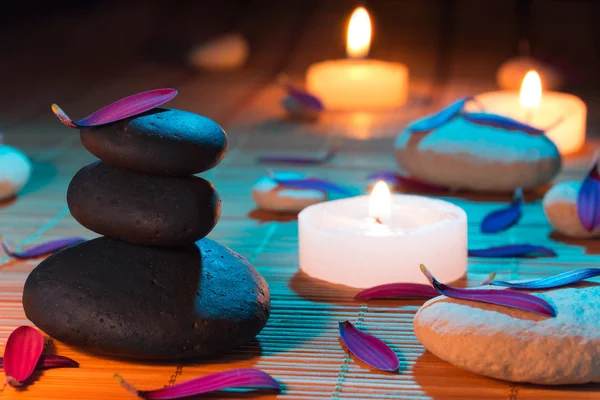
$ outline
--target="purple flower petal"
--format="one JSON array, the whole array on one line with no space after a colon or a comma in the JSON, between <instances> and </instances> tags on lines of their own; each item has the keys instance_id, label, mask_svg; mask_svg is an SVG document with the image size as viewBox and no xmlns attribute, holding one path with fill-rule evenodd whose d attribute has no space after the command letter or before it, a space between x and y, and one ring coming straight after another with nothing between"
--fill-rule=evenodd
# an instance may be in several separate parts
<instances>
[{"instance_id":1,"label":"purple flower petal","mask_svg":"<svg viewBox=\"0 0 600 400\"><path fill-rule=\"evenodd\" d=\"M67 357L62 356L58 355L41 355L41 356L35 368L37 370L43 369L64 368L75 368L79 366L77 362ZM3 368L3 359L4 358L0 357L0 370L4 369Z\"/></svg>"},{"instance_id":2,"label":"purple flower petal","mask_svg":"<svg viewBox=\"0 0 600 400\"><path fill-rule=\"evenodd\" d=\"M389 298L431 298L436 297L439 295L437 291L429 285L414 283L394 283L390 284L385 284L366 289L358 293L354 298L358 300L365 300Z\"/></svg>"},{"instance_id":3,"label":"purple flower petal","mask_svg":"<svg viewBox=\"0 0 600 400\"><path fill-rule=\"evenodd\" d=\"M327 181L317 178L310 177L301 179L284 179L276 178L275 174L271 171L268 171L269 175L278 185L292 188L297 189L312 189L324 191L330 191L339 193L343 195L350 195L353 193L346 188L331 182Z\"/></svg>"},{"instance_id":4,"label":"purple flower petal","mask_svg":"<svg viewBox=\"0 0 600 400\"><path fill-rule=\"evenodd\" d=\"M114 377L124 388L135 396L149 400L158 400L177 399L233 388L257 388L281 390L281 387L275 379L265 372L257 369L249 368L241 368L208 375L170 386L150 391L139 391L116 373Z\"/></svg>"},{"instance_id":5,"label":"purple flower petal","mask_svg":"<svg viewBox=\"0 0 600 400\"><path fill-rule=\"evenodd\" d=\"M285 164L308 165L319 165L324 164L332 160L339 151L341 146L332 146L329 150L324 156L318 157L291 157L271 155L262 156L258 158L259 163L280 164Z\"/></svg>"},{"instance_id":6,"label":"purple flower petal","mask_svg":"<svg viewBox=\"0 0 600 400\"><path fill-rule=\"evenodd\" d=\"M482 257L493 258L533 256L538 257L555 257L556 253L551 249L542 246L538 246L527 244L518 244L514 245L509 245L492 247L481 249L468 249L468 255L472 257Z\"/></svg>"},{"instance_id":7,"label":"purple flower petal","mask_svg":"<svg viewBox=\"0 0 600 400\"><path fill-rule=\"evenodd\" d=\"M545 131L504 116L482 112L465 112L461 114L465 119L473 123L483 125L491 126L509 130L516 130L524 132L531 135L543 135Z\"/></svg>"},{"instance_id":8,"label":"purple flower petal","mask_svg":"<svg viewBox=\"0 0 600 400\"><path fill-rule=\"evenodd\" d=\"M63 110L55 104L52 105L52 109L62 123L71 128L96 126L110 123L146 112L167 102L174 98L177 94L177 90L168 88L147 91L124 98L104 107L84 118L75 122L69 118Z\"/></svg>"},{"instance_id":9,"label":"purple flower petal","mask_svg":"<svg viewBox=\"0 0 600 400\"><path fill-rule=\"evenodd\" d=\"M19 252L12 250L5 242L1 236L0 238L0 243L5 253L13 258L22 259L30 259L53 253L59 250L84 242L86 239L79 237L73 237L55 240L43 243Z\"/></svg>"},{"instance_id":10,"label":"purple flower petal","mask_svg":"<svg viewBox=\"0 0 600 400\"><path fill-rule=\"evenodd\" d=\"M510 307L532 312L547 316L556 317L556 311L549 303L542 299L531 294L509 290L471 289L462 289L449 286L441 283L437 281L424 265L421 265L421 270L433 286L439 293L451 298L480 302Z\"/></svg>"},{"instance_id":11,"label":"purple flower petal","mask_svg":"<svg viewBox=\"0 0 600 400\"><path fill-rule=\"evenodd\" d=\"M414 133L431 131L443 125L458 115L462 110L464 106L471 98L469 97L463 97L435 114L423 118L413 123L408 127L408 131Z\"/></svg>"},{"instance_id":12,"label":"purple flower petal","mask_svg":"<svg viewBox=\"0 0 600 400\"><path fill-rule=\"evenodd\" d=\"M513 201L509 207L495 211L487 215L483 220L481 224L481 231L484 233L494 233L502 231L517 223L521 216L523 201L523 193L521 189L517 189L514 194Z\"/></svg>"},{"instance_id":13,"label":"purple flower petal","mask_svg":"<svg viewBox=\"0 0 600 400\"><path fill-rule=\"evenodd\" d=\"M574 283L597 276L600 276L600 268L588 268L565 272L549 277L522 282L514 282L514 283L503 281L494 281L490 282L491 285L507 287L511 289L531 290L550 289L568 285Z\"/></svg>"},{"instance_id":14,"label":"purple flower petal","mask_svg":"<svg viewBox=\"0 0 600 400\"><path fill-rule=\"evenodd\" d=\"M367 179L374 180L383 180L391 184L396 187L403 186L417 190L435 192L445 192L449 191L449 188L428 183L411 177L407 177L399 174L395 172L387 171L380 171L369 175Z\"/></svg>"},{"instance_id":15,"label":"purple flower petal","mask_svg":"<svg viewBox=\"0 0 600 400\"><path fill-rule=\"evenodd\" d=\"M385 299L390 298L430 298L437 297L440 293L431 286L426 284L410 283L393 283L391 284L385 284L366 289L358 293L355 297L355 299L360 300ZM481 282L480 285L486 285L495 278L495 273L490 273L488 277Z\"/></svg>"},{"instance_id":16,"label":"purple flower petal","mask_svg":"<svg viewBox=\"0 0 600 400\"><path fill-rule=\"evenodd\" d=\"M339 332L342 340L348 351L367 364L380 370L391 372L397 371L399 367L399 360L396 354L381 340L357 328L349 321L339 322Z\"/></svg>"},{"instance_id":17,"label":"purple flower petal","mask_svg":"<svg viewBox=\"0 0 600 400\"><path fill-rule=\"evenodd\" d=\"M25 381L27 381L35 369L41 356L44 346L44 339L41 333L34 328L27 326L20 326L11 333L6 343L3 360L3 365L6 383L11 386L16 387L22 386Z\"/></svg>"},{"instance_id":18,"label":"purple flower petal","mask_svg":"<svg viewBox=\"0 0 600 400\"><path fill-rule=\"evenodd\" d=\"M596 156L591 169L582 183L578 194L577 205L577 211L580 222L586 231L592 232L600 227L600 174L598 171L598 156Z\"/></svg>"},{"instance_id":19,"label":"purple flower petal","mask_svg":"<svg viewBox=\"0 0 600 400\"><path fill-rule=\"evenodd\" d=\"M314 95L309 93L305 90L289 83L283 85L287 91L289 96L293 98L296 102L305 107L315 111L320 112L324 110L324 106L320 99Z\"/></svg>"}]
</instances>

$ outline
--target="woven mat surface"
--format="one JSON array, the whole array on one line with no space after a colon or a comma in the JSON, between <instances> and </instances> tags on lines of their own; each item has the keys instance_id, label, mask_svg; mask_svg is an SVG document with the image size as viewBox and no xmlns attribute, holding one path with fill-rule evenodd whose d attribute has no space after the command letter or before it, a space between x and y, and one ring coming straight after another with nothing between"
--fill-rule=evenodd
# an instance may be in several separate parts
<instances>
[{"instance_id":1,"label":"woven mat surface","mask_svg":"<svg viewBox=\"0 0 600 400\"><path fill-rule=\"evenodd\" d=\"M263 165L256 163L257 156L267 153L309 155L325 151L333 140L341 144L341 152L329 164L308 168L289 168L366 191L368 173L396 168L391 148L392 138L411 120L460 96L474 94L493 88L493 73L499 61L511 54L499 52L490 57L462 52L461 18L448 26L430 2L424 2L418 10L409 9L392 31L380 35L376 56L394 61L401 60L411 66L411 101L403 111L390 113L330 113L314 124L293 123L283 118L279 105L283 92L274 82L281 71L301 82L304 69L312 62L333 56L330 52L314 47L318 38L336 35L343 27L330 21L340 20L348 8L340 2L326 2L317 6L311 2L293 9L270 4L279 21L264 20L264 9L249 10L227 23L249 28L254 22L271 27L255 33L253 40L262 43L244 70L228 74L195 74L184 68L124 60L121 69L84 68L76 64L77 75L61 72L44 86L33 89L27 97L5 102L0 121L8 143L24 150L34 162L34 176L19 197L0 205L1 235L20 247L68 236L97 236L76 223L67 210L65 196L69 181L79 168L95 160L80 144L77 133L60 125L49 112L49 103L56 101L73 116L82 116L121 96L155 87L177 87L181 93L170 105L211 116L224 126L230 137L230 150L224 162L202 176L214 183L223 200L222 218L209 237L239 252L253 263L270 284L273 311L267 325L255 341L214 359L182 363L136 363L98 357L51 340L50 350L78 360L81 368L48 370L36 376L34 384L19 392L9 387L0 393L0 399L126 399L131 397L112 380L113 373L119 373L141 389L157 388L228 368L255 367L269 372L285 386L283 393L259 395L252 398L319 399L447 399L451 398L544 399L600 399L600 387L593 385L559 388L512 384L478 376L449 365L424 350L413 334L412 319L422 301L358 302L352 298L357 291L317 282L298 272L297 224L296 218L257 211L250 197L251 184L266 173ZM477 282L494 270L500 280L541 277L600 263L600 242L571 240L555 235L543 215L540 193L529 193L522 221L516 227L498 235L481 235L478 225L485 214L509 200L510 196L457 195L446 199L466 209L469 217L469 241L474 248L523 241L554 247L559 255L551 260L470 260L467 277L459 283ZM380 373L347 354L338 338L337 321L350 320L387 342L401 358L401 368L397 374ZM28 274L41 260L16 261L0 256L0 344L19 325L28 324L21 305L22 286ZM591 139L583 152L568 158L559 180L581 178L598 144ZM440 38L447 30L454 33L459 49L449 54ZM127 16L127 9L97 17L104 23L117 23ZM420 37L394 44L393 39L415 33L415 26L423 27ZM225 15L234 2L225 1L211 12ZM458 2L458 16L472 8L477 2ZM206 25L203 29L212 34L229 27ZM246 398L246 394L235 392L214 398ZM30 60L24 54L15 58L26 65ZM63 90L61 85L67 81L77 81ZM419 50L428 47L438 49L433 52ZM73 29L86 29L82 22ZM385 7L379 16L386 19ZM590 137L596 133L591 123Z\"/></svg>"}]
</instances>

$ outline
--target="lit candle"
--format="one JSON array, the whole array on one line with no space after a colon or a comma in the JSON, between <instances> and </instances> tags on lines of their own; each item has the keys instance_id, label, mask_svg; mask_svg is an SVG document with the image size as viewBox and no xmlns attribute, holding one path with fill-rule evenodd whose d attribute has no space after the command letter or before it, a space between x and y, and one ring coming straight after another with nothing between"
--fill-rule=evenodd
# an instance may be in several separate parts
<instances>
[{"instance_id":1,"label":"lit candle","mask_svg":"<svg viewBox=\"0 0 600 400\"><path fill-rule=\"evenodd\" d=\"M366 59L369 53L371 38L371 23L367 9L360 7L353 12L347 31L347 51L348 59L330 60L311 65L307 72L307 89L322 100L326 109L335 110L380 109L397 107L406 103L408 92L408 68L403 64L370 59Z\"/></svg>"},{"instance_id":2,"label":"lit candle","mask_svg":"<svg viewBox=\"0 0 600 400\"><path fill-rule=\"evenodd\" d=\"M451 282L463 276L467 266L467 215L462 209L446 201L419 196L397 194L391 195L385 183L379 181L371 195L320 203L304 209L299 215L299 249L301 270L310 276L328 282L358 288L365 288L388 283L400 282L427 283L419 268L420 263L427 265L434 275L445 282Z\"/></svg>"},{"instance_id":3,"label":"lit candle","mask_svg":"<svg viewBox=\"0 0 600 400\"><path fill-rule=\"evenodd\" d=\"M486 112L503 115L526 123L540 129L546 129L546 135L555 143L561 154L566 155L580 150L584 146L586 127L586 104L579 98L570 94L546 91L542 92L542 88L539 76L535 71L529 71L523 80L520 92L514 91L499 91L483 93L477 97ZM477 109L476 104L468 104L467 109L472 112Z\"/></svg>"}]
</instances>

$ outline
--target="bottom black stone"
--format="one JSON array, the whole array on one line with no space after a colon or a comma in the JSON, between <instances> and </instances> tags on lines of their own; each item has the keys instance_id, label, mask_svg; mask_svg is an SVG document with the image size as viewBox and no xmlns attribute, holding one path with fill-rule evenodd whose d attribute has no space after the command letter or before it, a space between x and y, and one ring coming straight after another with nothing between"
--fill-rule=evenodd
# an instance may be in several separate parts
<instances>
[{"instance_id":1,"label":"bottom black stone","mask_svg":"<svg viewBox=\"0 0 600 400\"><path fill-rule=\"evenodd\" d=\"M270 310L270 298L268 286L262 276L241 256L209 239L203 239L194 246L182 248L162 248L141 246L103 237L67 249L50 256L33 270L26 281L23 296L23 304L27 317L44 332L60 341L98 354L141 359L180 359L211 355L224 351L253 339L266 324Z\"/></svg>"}]
</instances>

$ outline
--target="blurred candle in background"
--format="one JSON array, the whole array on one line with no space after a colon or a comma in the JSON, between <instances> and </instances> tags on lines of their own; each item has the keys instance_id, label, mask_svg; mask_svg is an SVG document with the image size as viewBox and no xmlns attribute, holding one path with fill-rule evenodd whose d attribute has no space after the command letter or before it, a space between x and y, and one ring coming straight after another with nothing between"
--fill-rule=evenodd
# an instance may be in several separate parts
<instances>
[{"instance_id":1,"label":"blurred candle in background","mask_svg":"<svg viewBox=\"0 0 600 400\"><path fill-rule=\"evenodd\" d=\"M406 103L408 92L408 68L403 64L370 59L366 59L369 53L372 33L372 28L369 14L365 8L359 7L353 13L350 20L347 33L347 53L348 59L332 60L317 63L310 66L307 72L306 82L308 91L319 97L323 102L327 110L366 110L390 108L398 107Z\"/></svg>"},{"instance_id":2,"label":"blurred candle in background","mask_svg":"<svg viewBox=\"0 0 600 400\"><path fill-rule=\"evenodd\" d=\"M546 134L557 146L561 154L566 155L576 152L582 148L585 142L587 109L585 103L579 98L573 95L559 92L543 91L539 75L534 71L529 71L524 77L520 91L501 91L487 92L476 96L486 112L503 115L526 123L540 129L546 129ZM467 108L470 112L478 109L477 104L469 104Z\"/></svg>"}]
</instances>

